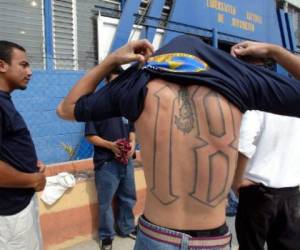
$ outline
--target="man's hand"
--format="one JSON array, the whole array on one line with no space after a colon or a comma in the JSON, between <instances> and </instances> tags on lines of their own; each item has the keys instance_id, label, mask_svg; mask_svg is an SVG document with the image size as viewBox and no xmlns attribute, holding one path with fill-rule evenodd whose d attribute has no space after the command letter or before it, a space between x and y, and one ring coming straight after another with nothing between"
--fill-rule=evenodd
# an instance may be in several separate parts
<instances>
[{"instance_id":1,"label":"man's hand","mask_svg":"<svg viewBox=\"0 0 300 250\"><path fill-rule=\"evenodd\" d=\"M131 147L130 150L130 152L129 150L127 156L128 158L132 157L135 151L135 143L133 142L131 142L129 143Z\"/></svg>"},{"instance_id":2,"label":"man's hand","mask_svg":"<svg viewBox=\"0 0 300 250\"><path fill-rule=\"evenodd\" d=\"M143 40L133 41L130 42L118 49L112 53L107 57L107 60L113 63L115 66L125 64L132 62L137 61L142 64L146 62L149 57L153 54L154 48L152 44L148 41L148 40L144 39Z\"/></svg>"},{"instance_id":3,"label":"man's hand","mask_svg":"<svg viewBox=\"0 0 300 250\"><path fill-rule=\"evenodd\" d=\"M265 43L256 42L248 41L244 41L246 42L242 42L235 45L231 48L231 55L232 55L241 59L249 63L256 64L262 64L266 63L267 59L271 59L275 60L276 54L279 49L280 49L277 45Z\"/></svg>"},{"instance_id":4,"label":"man's hand","mask_svg":"<svg viewBox=\"0 0 300 250\"><path fill-rule=\"evenodd\" d=\"M110 150L114 153L116 157L119 157L121 155L121 151L117 143L117 141L113 142L110 142L109 147Z\"/></svg>"},{"instance_id":5,"label":"man's hand","mask_svg":"<svg viewBox=\"0 0 300 250\"><path fill-rule=\"evenodd\" d=\"M276 45L264 43L248 41L244 41L246 42L242 42L235 45L231 48L231 53L234 57L238 57L251 56L256 58L260 58L264 59L268 58L272 58L273 54L273 51L276 50Z\"/></svg>"},{"instance_id":6,"label":"man's hand","mask_svg":"<svg viewBox=\"0 0 300 250\"><path fill-rule=\"evenodd\" d=\"M32 188L33 188L38 192L43 190L46 184L46 178L44 174L39 172L40 173L35 173L31 174L32 176Z\"/></svg>"},{"instance_id":7,"label":"man's hand","mask_svg":"<svg viewBox=\"0 0 300 250\"><path fill-rule=\"evenodd\" d=\"M46 166L42 161L38 160L37 162L37 166L39 170L40 173L44 173L46 168Z\"/></svg>"}]
</instances>

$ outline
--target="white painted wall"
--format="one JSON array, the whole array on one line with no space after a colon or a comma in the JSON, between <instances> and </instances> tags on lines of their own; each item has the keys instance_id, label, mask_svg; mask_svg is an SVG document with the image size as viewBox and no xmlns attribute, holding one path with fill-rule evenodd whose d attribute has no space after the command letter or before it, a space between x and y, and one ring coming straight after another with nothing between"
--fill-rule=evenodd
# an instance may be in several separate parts
<instances>
[{"instance_id":1,"label":"white painted wall","mask_svg":"<svg viewBox=\"0 0 300 250\"><path fill-rule=\"evenodd\" d=\"M99 62L100 62L106 57L110 50L117 28L119 21L119 19L112 18L106 17L101 16L100 12L99 11L98 20L98 54ZM129 41L133 40L137 40L140 38L142 29L144 27L140 26L134 25L129 37ZM155 48L156 49L160 47L162 40L164 32L162 29L157 29L157 31L152 42Z\"/></svg>"}]
</instances>

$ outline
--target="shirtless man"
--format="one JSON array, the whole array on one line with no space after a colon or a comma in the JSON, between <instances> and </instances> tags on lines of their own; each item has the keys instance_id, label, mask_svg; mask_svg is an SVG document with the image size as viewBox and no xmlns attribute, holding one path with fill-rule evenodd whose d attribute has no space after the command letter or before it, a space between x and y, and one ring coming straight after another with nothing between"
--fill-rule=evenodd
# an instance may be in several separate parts
<instances>
[{"instance_id":1,"label":"shirtless man","mask_svg":"<svg viewBox=\"0 0 300 250\"><path fill-rule=\"evenodd\" d=\"M235 170L237 157L237 144L241 118L241 113L248 109L259 109L299 116L300 111L293 107L296 99L300 97L300 87L292 88L295 82L281 78L274 74L244 63L205 45L197 38L184 36L176 39L158 51L143 67L133 66L113 82L96 93L92 94L101 79L117 65L136 60L143 64L152 53L152 46L145 40L130 43L111 54L99 65L86 74L74 87L58 107L57 112L61 118L81 121L98 120L122 114L135 123L136 131L140 143L147 186L147 194L144 215L140 218L138 235L135 249L161 249L165 250L186 249L228 249L231 237L225 222L225 199L230 189ZM284 88L284 96L277 95L276 90ZM270 97L271 88L275 92L274 96ZM256 93L261 94L257 98ZM282 86L282 82L287 84Z\"/></svg>"}]
</instances>

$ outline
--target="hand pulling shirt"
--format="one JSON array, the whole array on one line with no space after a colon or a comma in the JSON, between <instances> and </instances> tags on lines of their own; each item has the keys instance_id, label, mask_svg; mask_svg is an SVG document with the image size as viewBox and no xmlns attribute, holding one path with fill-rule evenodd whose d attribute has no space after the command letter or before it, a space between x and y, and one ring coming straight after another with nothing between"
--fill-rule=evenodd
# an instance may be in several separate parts
<instances>
[{"instance_id":1,"label":"hand pulling shirt","mask_svg":"<svg viewBox=\"0 0 300 250\"><path fill-rule=\"evenodd\" d=\"M134 65L109 84L98 91L81 97L77 102L75 108L75 118L79 121L95 121L116 116L123 116L127 118L131 121L136 121L143 110L144 101L147 93L147 84L151 79L160 78L182 85L201 85L206 86L220 93L238 108L243 113L247 110L259 110L284 115L300 117L300 81L295 80L278 74L269 70L253 65L249 64L231 56L230 54L214 48L206 44L196 37L183 35L174 39L155 53L141 69L138 65Z\"/></svg>"},{"instance_id":2,"label":"hand pulling shirt","mask_svg":"<svg viewBox=\"0 0 300 250\"><path fill-rule=\"evenodd\" d=\"M36 151L28 129L22 117L16 109L11 99L10 94L2 91L0 91L0 160L9 164L14 168L19 171L27 173L31 173L38 172ZM0 216L12 215L17 213L24 209L30 202L35 190L32 188L4 188L0 187Z\"/></svg>"}]
</instances>

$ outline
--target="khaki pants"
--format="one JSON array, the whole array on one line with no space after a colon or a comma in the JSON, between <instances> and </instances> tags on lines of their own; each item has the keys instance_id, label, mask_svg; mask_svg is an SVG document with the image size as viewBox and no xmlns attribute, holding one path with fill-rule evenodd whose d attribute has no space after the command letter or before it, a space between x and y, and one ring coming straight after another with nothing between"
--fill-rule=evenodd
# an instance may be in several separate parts
<instances>
[{"instance_id":1,"label":"khaki pants","mask_svg":"<svg viewBox=\"0 0 300 250\"><path fill-rule=\"evenodd\" d=\"M24 209L18 213L13 215L7 216L0 216L0 250L42 250L42 244L40 227L39 220L38 205L36 196L34 196L28 206Z\"/></svg>"}]
</instances>

